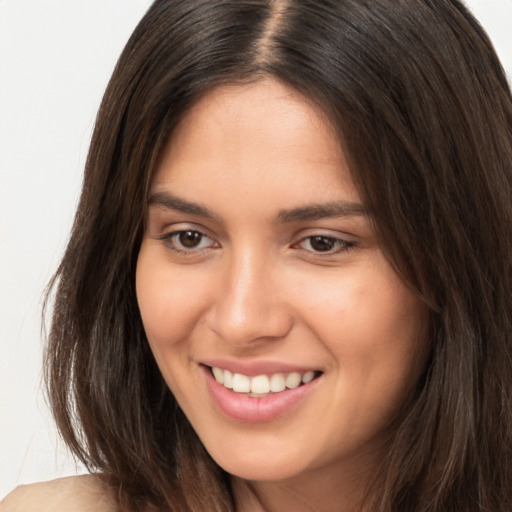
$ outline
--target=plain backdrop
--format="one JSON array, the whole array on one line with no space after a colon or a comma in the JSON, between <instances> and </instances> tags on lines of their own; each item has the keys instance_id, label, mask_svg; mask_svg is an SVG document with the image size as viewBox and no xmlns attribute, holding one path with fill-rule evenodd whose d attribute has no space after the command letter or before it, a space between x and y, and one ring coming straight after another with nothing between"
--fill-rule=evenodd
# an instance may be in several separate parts
<instances>
[{"instance_id":1,"label":"plain backdrop","mask_svg":"<svg viewBox=\"0 0 512 512\"><path fill-rule=\"evenodd\" d=\"M83 472L60 443L41 392L41 308L44 289L58 262L64 248L77 202L85 158L97 108L114 65L129 35L149 5L149 0L0 0L0 354L0 500L16 485ZM469 0L468 4L488 31L511 79L512 75L512 0Z\"/></svg>"}]
</instances>

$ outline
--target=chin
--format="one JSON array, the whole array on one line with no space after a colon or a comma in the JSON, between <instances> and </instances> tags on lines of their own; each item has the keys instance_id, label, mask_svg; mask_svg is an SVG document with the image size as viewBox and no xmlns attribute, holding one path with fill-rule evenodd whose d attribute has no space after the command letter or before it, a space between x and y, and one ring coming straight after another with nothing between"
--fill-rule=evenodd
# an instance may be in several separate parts
<instances>
[{"instance_id":1,"label":"chin","mask_svg":"<svg viewBox=\"0 0 512 512\"><path fill-rule=\"evenodd\" d=\"M233 476L246 480L253 481L280 481L290 479L297 475L301 471L295 466L291 466L288 461L285 464L280 461L268 460L263 463L261 460L247 460L244 456L244 460L236 460L218 461L219 465L227 472Z\"/></svg>"},{"instance_id":2,"label":"chin","mask_svg":"<svg viewBox=\"0 0 512 512\"><path fill-rule=\"evenodd\" d=\"M287 447L281 436L276 437L270 436L274 439L265 439L258 442L254 439L249 443L240 444L227 439L206 446L207 450L218 465L231 475L247 480L256 481L277 481L292 478L302 472L307 470L308 462L302 453L300 447L301 443L295 443L291 446Z\"/></svg>"}]
</instances>

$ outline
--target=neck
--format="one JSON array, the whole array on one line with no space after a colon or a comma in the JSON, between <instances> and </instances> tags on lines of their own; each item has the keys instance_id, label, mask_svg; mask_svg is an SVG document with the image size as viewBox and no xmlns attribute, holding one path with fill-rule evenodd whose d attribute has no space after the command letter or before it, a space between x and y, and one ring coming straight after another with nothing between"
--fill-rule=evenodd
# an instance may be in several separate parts
<instances>
[{"instance_id":1,"label":"neck","mask_svg":"<svg viewBox=\"0 0 512 512\"><path fill-rule=\"evenodd\" d=\"M320 475L320 471L313 471L284 481L249 481L236 477L232 477L232 486L235 499L237 512L281 512L285 510L292 510L296 512L331 512L335 510L346 512L363 512L367 509L363 504L368 478L362 478L362 475L355 476L353 473L349 475Z\"/></svg>"}]
</instances>

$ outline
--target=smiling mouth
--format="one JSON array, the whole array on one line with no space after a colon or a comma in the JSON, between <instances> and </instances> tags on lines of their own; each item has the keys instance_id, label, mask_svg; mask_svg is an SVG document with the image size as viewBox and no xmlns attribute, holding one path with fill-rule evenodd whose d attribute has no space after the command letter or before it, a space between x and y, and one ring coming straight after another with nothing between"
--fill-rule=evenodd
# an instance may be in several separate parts
<instances>
[{"instance_id":1,"label":"smiling mouth","mask_svg":"<svg viewBox=\"0 0 512 512\"><path fill-rule=\"evenodd\" d=\"M264 374L252 377L238 373L233 373L228 370L217 367L210 367L210 370L217 383L236 393L251 397L261 398L288 390L294 389L309 383L320 376L323 372L310 370L303 373L296 372L284 373L276 373L269 375Z\"/></svg>"}]
</instances>

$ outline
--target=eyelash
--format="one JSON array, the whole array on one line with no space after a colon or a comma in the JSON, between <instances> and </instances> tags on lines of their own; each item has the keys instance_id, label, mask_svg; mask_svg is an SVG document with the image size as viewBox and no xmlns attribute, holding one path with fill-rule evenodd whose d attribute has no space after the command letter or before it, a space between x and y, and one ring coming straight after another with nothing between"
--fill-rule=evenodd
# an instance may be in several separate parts
<instances>
[{"instance_id":1,"label":"eyelash","mask_svg":"<svg viewBox=\"0 0 512 512\"><path fill-rule=\"evenodd\" d=\"M343 253L355 248L356 246L355 242L350 241L337 237L325 235L311 235L301 239L295 246L314 254L320 254L331 255L336 254ZM304 242L308 242L311 247L313 241L324 243L326 242L333 245L333 247L324 251L318 250L310 250L300 247Z\"/></svg>"},{"instance_id":2,"label":"eyelash","mask_svg":"<svg viewBox=\"0 0 512 512\"><path fill-rule=\"evenodd\" d=\"M213 240L205 234L197 230L191 229L184 229L171 232L164 235L160 238L169 248L179 254L189 255L194 254L207 249L211 247L204 247L180 248L177 243L174 239L179 239L180 236L187 234L200 235L200 244L206 239L210 240L214 244L216 243Z\"/></svg>"},{"instance_id":3,"label":"eyelash","mask_svg":"<svg viewBox=\"0 0 512 512\"><path fill-rule=\"evenodd\" d=\"M190 229L184 229L171 232L166 234L159 238L172 250L179 254L188 255L196 254L205 250L218 247L214 241L207 235L198 230ZM325 235L310 235L299 240L292 248L297 248L316 255L331 255L343 253L352 250L356 247L356 243L337 237ZM199 247L183 248L183 244L179 240L179 237L187 234L195 237L200 236L199 245L205 240L210 240L212 243L205 247ZM307 249L301 246L307 242L311 248L313 240L320 243L326 243L333 246L324 251L321 250ZM181 243L182 247L178 246Z\"/></svg>"}]
</instances>

